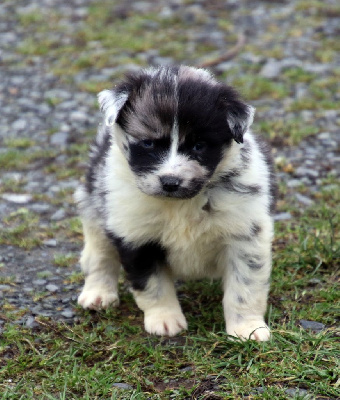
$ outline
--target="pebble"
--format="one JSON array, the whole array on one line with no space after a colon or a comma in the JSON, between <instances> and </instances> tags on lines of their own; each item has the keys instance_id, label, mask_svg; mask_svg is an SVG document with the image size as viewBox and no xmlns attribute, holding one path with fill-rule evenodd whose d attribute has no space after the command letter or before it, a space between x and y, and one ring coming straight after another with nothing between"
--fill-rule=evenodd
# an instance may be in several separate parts
<instances>
[{"instance_id":1,"label":"pebble","mask_svg":"<svg viewBox=\"0 0 340 400\"><path fill-rule=\"evenodd\" d=\"M316 170L311 168L307 168L303 166L300 166L302 167L298 167L294 172L294 176L295 175L299 177L303 177L308 176L306 177L311 177L315 178L319 176L319 172Z\"/></svg>"},{"instance_id":2,"label":"pebble","mask_svg":"<svg viewBox=\"0 0 340 400\"><path fill-rule=\"evenodd\" d=\"M23 119L20 119L12 123L12 129L16 131L22 131L26 128L28 123L27 121Z\"/></svg>"},{"instance_id":3,"label":"pebble","mask_svg":"<svg viewBox=\"0 0 340 400\"><path fill-rule=\"evenodd\" d=\"M57 246L57 240L53 239L46 239L48 240L44 240L43 243L45 246L54 248L55 247Z\"/></svg>"},{"instance_id":4,"label":"pebble","mask_svg":"<svg viewBox=\"0 0 340 400\"><path fill-rule=\"evenodd\" d=\"M273 59L270 59L263 67L260 72L261 75L266 78L275 78L279 76L281 72L282 68L282 64L279 62Z\"/></svg>"},{"instance_id":5,"label":"pebble","mask_svg":"<svg viewBox=\"0 0 340 400\"><path fill-rule=\"evenodd\" d=\"M40 325L36 322L34 317L32 316L28 316L25 323L25 326L29 328L33 328L38 326Z\"/></svg>"},{"instance_id":6,"label":"pebble","mask_svg":"<svg viewBox=\"0 0 340 400\"><path fill-rule=\"evenodd\" d=\"M314 202L314 201L308 197L303 195L299 193L295 193L295 196L298 201L306 206L310 206L315 203Z\"/></svg>"},{"instance_id":7,"label":"pebble","mask_svg":"<svg viewBox=\"0 0 340 400\"><path fill-rule=\"evenodd\" d=\"M4 193L1 197L5 200L9 202L22 205L25 204L29 203L33 199L31 195L27 194L17 194Z\"/></svg>"},{"instance_id":8,"label":"pebble","mask_svg":"<svg viewBox=\"0 0 340 400\"><path fill-rule=\"evenodd\" d=\"M298 398L302 398L306 399L307 394L308 396L308 391L304 389L296 388L288 388L290 389L286 389L285 392L287 395L295 399Z\"/></svg>"},{"instance_id":9,"label":"pebble","mask_svg":"<svg viewBox=\"0 0 340 400\"><path fill-rule=\"evenodd\" d=\"M48 284L47 286L46 284L46 289L50 292L57 292L59 289L60 288L56 285L52 284Z\"/></svg>"},{"instance_id":10,"label":"pebble","mask_svg":"<svg viewBox=\"0 0 340 400\"><path fill-rule=\"evenodd\" d=\"M30 205L30 209L35 212L39 214L45 214L49 212L52 208L52 206L46 203L38 203ZM36 185L39 186L41 186L41 182L40 185Z\"/></svg>"},{"instance_id":11,"label":"pebble","mask_svg":"<svg viewBox=\"0 0 340 400\"><path fill-rule=\"evenodd\" d=\"M134 388L130 385L125 383L113 383L112 386L120 389L127 390L131 390Z\"/></svg>"},{"instance_id":12,"label":"pebble","mask_svg":"<svg viewBox=\"0 0 340 400\"><path fill-rule=\"evenodd\" d=\"M292 179L287 182L287 187L292 188L301 187L299 186L303 185L303 182L301 180L297 179Z\"/></svg>"},{"instance_id":13,"label":"pebble","mask_svg":"<svg viewBox=\"0 0 340 400\"><path fill-rule=\"evenodd\" d=\"M313 285L317 285L322 283L322 281L320 279L316 278L312 278L311 280L310 278L308 282Z\"/></svg>"},{"instance_id":14,"label":"pebble","mask_svg":"<svg viewBox=\"0 0 340 400\"><path fill-rule=\"evenodd\" d=\"M53 221L59 221L65 218L66 217L66 213L64 209L60 209L58 210L49 218Z\"/></svg>"},{"instance_id":15,"label":"pebble","mask_svg":"<svg viewBox=\"0 0 340 400\"><path fill-rule=\"evenodd\" d=\"M299 322L302 328L307 330L311 330L314 332L318 333L325 329L325 325L321 323L318 322L301 319Z\"/></svg>"},{"instance_id":16,"label":"pebble","mask_svg":"<svg viewBox=\"0 0 340 400\"><path fill-rule=\"evenodd\" d=\"M48 282L44 279L39 279L32 281L32 284L36 286L42 286L46 284Z\"/></svg>"},{"instance_id":17,"label":"pebble","mask_svg":"<svg viewBox=\"0 0 340 400\"><path fill-rule=\"evenodd\" d=\"M292 215L288 212L282 212L280 213L279 213L274 216L274 220L277 221L288 220L292 218Z\"/></svg>"},{"instance_id":18,"label":"pebble","mask_svg":"<svg viewBox=\"0 0 340 400\"><path fill-rule=\"evenodd\" d=\"M72 310L68 309L67 309L62 312L61 313L62 316L66 318L73 318L75 314Z\"/></svg>"},{"instance_id":19,"label":"pebble","mask_svg":"<svg viewBox=\"0 0 340 400\"><path fill-rule=\"evenodd\" d=\"M66 147L68 139L69 136L67 132L58 132L54 134L51 137L50 141L51 145L60 146L58 147L64 148Z\"/></svg>"}]
</instances>

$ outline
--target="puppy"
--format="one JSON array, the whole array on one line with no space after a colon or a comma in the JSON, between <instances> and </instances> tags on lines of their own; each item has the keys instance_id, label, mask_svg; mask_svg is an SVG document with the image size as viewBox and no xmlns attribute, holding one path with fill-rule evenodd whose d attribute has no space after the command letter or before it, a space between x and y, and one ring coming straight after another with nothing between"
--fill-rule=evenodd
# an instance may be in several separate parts
<instances>
[{"instance_id":1,"label":"puppy","mask_svg":"<svg viewBox=\"0 0 340 400\"><path fill-rule=\"evenodd\" d=\"M268 340L271 332L264 321L271 268L271 245L273 234L274 180L270 152L266 144L249 130L253 120L254 108L244 103L233 88L217 81L206 70L183 66L146 69L126 76L124 80L111 90L104 90L97 96L105 120L100 126L90 153L90 163L85 184L75 193L83 225L85 244L80 261L85 277L85 284L77 302L84 308L98 309L119 305L117 286L121 264L131 285L135 301L144 314L145 330L152 334L173 336L188 327L177 298L174 283L175 278L186 279L221 278L224 290L223 305L227 333L243 339Z\"/></svg>"}]
</instances>

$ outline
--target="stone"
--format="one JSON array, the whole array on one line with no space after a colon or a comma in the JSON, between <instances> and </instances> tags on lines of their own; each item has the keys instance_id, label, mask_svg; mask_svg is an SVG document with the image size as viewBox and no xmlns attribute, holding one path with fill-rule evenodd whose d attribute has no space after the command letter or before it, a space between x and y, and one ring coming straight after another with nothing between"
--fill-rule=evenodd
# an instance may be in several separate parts
<instances>
[{"instance_id":1,"label":"stone","mask_svg":"<svg viewBox=\"0 0 340 400\"><path fill-rule=\"evenodd\" d=\"M319 176L319 172L316 170L312 168L307 168L303 166L300 166L302 167L298 167L295 171L294 174L299 177L306 177L304 176L316 178Z\"/></svg>"},{"instance_id":2,"label":"stone","mask_svg":"<svg viewBox=\"0 0 340 400\"><path fill-rule=\"evenodd\" d=\"M87 118L88 118L86 113L81 111L73 111L72 113L71 111L70 118L71 120L78 121L82 122L87 120Z\"/></svg>"},{"instance_id":3,"label":"stone","mask_svg":"<svg viewBox=\"0 0 340 400\"><path fill-rule=\"evenodd\" d=\"M131 390L134 388L130 385L125 383L113 383L112 386L120 389L127 390Z\"/></svg>"},{"instance_id":4,"label":"stone","mask_svg":"<svg viewBox=\"0 0 340 400\"><path fill-rule=\"evenodd\" d=\"M38 214L45 214L50 211L52 207L49 204L45 203L36 203L31 205L30 204L30 209ZM41 182L40 185L41 187ZM39 186L38 184L37 186Z\"/></svg>"},{"instance_id":5,"label":"stone","mask_svg":"<svg viewBox=\"0 0 340 400\"><path fill-rule=\"evenodd\" d=\"M283 65L279 62L273 59L269 59L265 65L262 68L259 74L266 78L275 78L279 76L281 72L282 66Z\"/></svg>"},{"instance_id":6,"label":"stone","mask_svg":"<svg viewBox=\"0 0 340 400\"><path fill-rule=\"evenodd\" d=\"M44 279L36 279L38 280L35 280L31 283L36 286L41 286L46 284L48 282Z\"/></svg>"},{"instance_id":7,"label":"stone","mask_svg":"<svg viewBox=\"0 0 340 400\"><path fill-rule=\"evenodd\" d=\"M49 247L53 247L53 248L57 246L57 240L53 239L46 239L48 240L44 240L43 243L45 246Z\"/></svg>"},{"instance_id":8,"label":"stone","mask_svg":"<svg viewBox=\"0 0 340 400\"><path fill-rule=\"evenodd\" d=\"M25 119L19 119L12 123L12 129L19 131L22 131L27 127L28 123Z\"/></svg>"},{"instance_id":9,"label":"stone","mask_svg":"<svg viewBox=\"0 0 340 400\"><path fill-rule=\"evenodd\" d=\"M9 202L17 204L21 204L21 205L29 203L31 200L32 202L32 196L28 194L17 194L4 193L1 197L5 200Z\"/></svg>"},{"instance_id":10,"label":"stone","mask_svg":"<svg viewBox=\"0 0 340 400\"><path fill-rule=\"evenodd\" d=\"M52 215L50 219L54 221L58 221L64 219L66 217L66 213L64 209L60 209L58 210Z\"/></svg>"},{"instance_id":11,"label":"stone","mask_svg":"<svg viewBox=\"0 0 340 400\"><path fill-rule=\"evenodd\" d=\"M59 288L57 285L52 284L48 284L47 286L46 284L46 289L51 292L56 292L60 289Z\"/></svg>"},{"instance_id":12,"label":"stone","mask_svg":"<svg viewBox=\"0 0 340 400\"><path fill-rule=\"evenodd\" d=\"M302 328L306 330L311 330L314 332L318 333L325 329L325 325L321 323L318 322L301 319L299 322Z\"/></svg>"},{"instance_id":13,"label":"stone","mask_svg":"<svg viewBox=\"0 0 340 400\"><path fill-rule=\"evenodd\" d=\"M288 212L282 212L280 213L279 213L274 216L274 220L277 221L288 220L292 218L292 215Z\"/></svg>"},{"instance_id":14,"label":"stone","mask_svg":"<svg viewBox=\"0 0 340 400\"><path fill-rule=\"evenodd\" d=\"M60 147L65 148L67 144L68 140L68 136L69 136L67 132L56 132L51 136L50 141L51 145L59 146Z\"/></svg>"},{"instance_id":15,"label":"stone","mask_svg":"<svg viewBox=\"0 0 340 400\"><path fill-rule=\"evenodd\" d=\"M293 397L294 399L299 398L303 398L305 399L308 393L307 390L298 388L288 388L290 389L286 389L285 392L287 395Z\"/></svg>"},{"instance_id":16,"label":"stone","mask_svg":"<svg viewBox=\"0 0 340 400\"><path fill-rule=\"evenodd\" d=\"M287 187L292 188L301 187L299 186L303 185L302 181L298 179L293 179L287 182Z\"/></svg>"},{"instance_id":17,"label":"stone","mask_svg":"<svg viewBox=\"0 0 340 400\"><path fill-rule=\"evenodd\" d=\"M327 140L331 139L331 135L330 132L322 132L318 134L317 137L320 140Z\"/></svg>"},{"instance_id":18,"label":"stone","mask_svg":"<svg viewBox=\"0 0 340 400\"><path fill-rule=\"evenodd\" d=\"M72 310L68 309L65 309L65 310L61 312L61 315L66 318L72 318L75 314Z\"/></svg>"},{"instance_id":19,"label":"stone","mask_svg":"<svg viewBox=\"0 0 340 400\"><path fill-rule=\"evenodd\" d=\"M25 326L29 328L33 328L38 326L40 325L36 322L34 317L32 316L28 316L27 320L26 318Z\"/></svg>"},{"instance_id":20,"label":"stone","mask_svg":"<svg viewBox=\"0 0 340 400\"><path fill-rule=\"evenodd\" d=\"M310 205L314 204L314 201L308 197L301 194L300 193L296 193L295 196L298 201L303 204L307 206L312 206Z\"/></svg>"}]
</instances>

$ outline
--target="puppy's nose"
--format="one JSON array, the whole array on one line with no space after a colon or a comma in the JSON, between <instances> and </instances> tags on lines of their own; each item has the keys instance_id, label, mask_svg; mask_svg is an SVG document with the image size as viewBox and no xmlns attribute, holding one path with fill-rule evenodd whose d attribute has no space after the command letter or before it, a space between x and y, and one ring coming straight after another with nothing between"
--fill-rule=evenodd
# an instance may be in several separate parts
<instances>
[{"instance_id":1,"label":"puppy's nose","mask_svg":"<svg viewBox=\"0 0 340 400\"><path fill-rule=\"evenodd\" d=\"M164 190L168 192L173 192L177 191L182 181L178 178L170 175L160 176L160 180Z\"/></svg>"}]
</instances>

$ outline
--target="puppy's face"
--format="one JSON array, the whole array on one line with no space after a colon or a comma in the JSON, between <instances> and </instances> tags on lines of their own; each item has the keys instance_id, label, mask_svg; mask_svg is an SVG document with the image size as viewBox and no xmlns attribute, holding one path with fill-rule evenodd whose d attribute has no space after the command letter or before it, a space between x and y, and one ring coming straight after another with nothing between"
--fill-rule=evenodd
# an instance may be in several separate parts
<instances>
[{"instance_id":1,"label":"puppy's face","mask_svg":"<svg viewBox=\"0 0 340 400\"><path fill-rule=\"evenodd\" d=\"M202 189L212 175L233 140L241 143L243 134L251 123L252 109L241 102L233 89L214 80L207 71L187 67L146 70L132 74L112 91L104 91L99 94L99 101L106 117L106 123L110 125L117 124L115 131L116 141L125 155L136 178L136 183L140 190L149 195L185 199L193 197Z\"/></svg>"}]
</instances>

